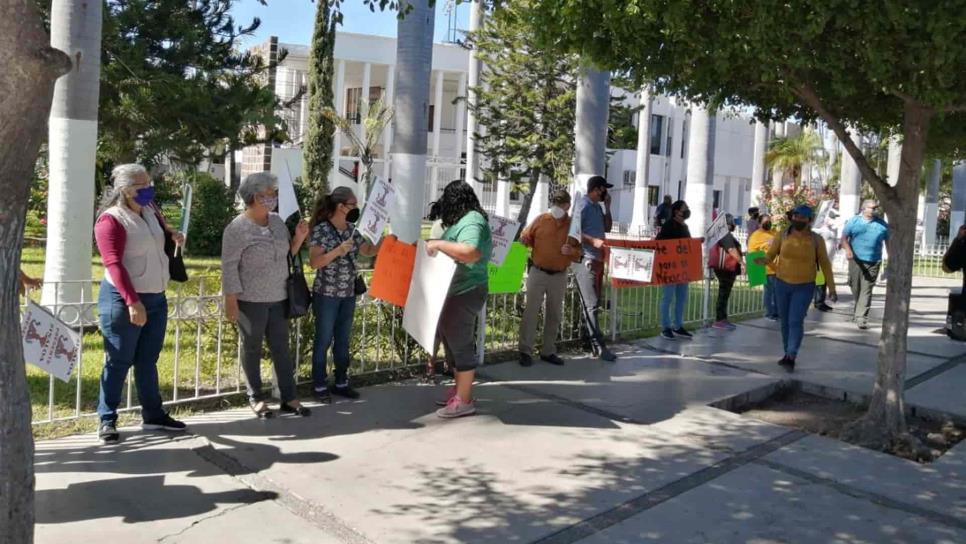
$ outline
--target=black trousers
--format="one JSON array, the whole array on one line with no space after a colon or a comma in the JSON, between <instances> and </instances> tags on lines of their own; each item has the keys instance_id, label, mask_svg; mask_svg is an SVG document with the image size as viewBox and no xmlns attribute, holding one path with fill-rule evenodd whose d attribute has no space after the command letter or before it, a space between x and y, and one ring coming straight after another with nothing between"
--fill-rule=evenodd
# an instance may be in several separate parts
<instances>
[{"instance_id":1,"label":"black trousers","mask_svg":"<svg viewBox=\"0 0 966 544\"><path fill-rule=\"evenodd\" d=\"M716 321L720 321L727 320L728 316L727 312L728 304L733 287L736 280L737 274L721 270L714 269L715 275L717 277L719 286L716 307Z\"/></svg>"}]
</instances>

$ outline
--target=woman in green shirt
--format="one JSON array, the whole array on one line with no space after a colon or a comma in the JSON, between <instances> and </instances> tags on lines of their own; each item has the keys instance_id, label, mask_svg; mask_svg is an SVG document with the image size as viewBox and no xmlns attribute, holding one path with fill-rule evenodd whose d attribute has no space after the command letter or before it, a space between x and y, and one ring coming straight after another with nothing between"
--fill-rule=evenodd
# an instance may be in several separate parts
<instances>
[{"instance_id":1,"label":"woman in green shirt","mask_svg":"<svg viewBox=\"0 0 966 544\"><path fill-rule=\"evenodd\" d=\"M458 263L439 321L438 331L444 345L447 361L455 370L456 385L450 390L444 407L436 412L440 418L454 418L474 414L475 410L471 392L477 364L476 349L476 319L482 310L488 294L488 263L492 246L492 242L488 219L470 185L462 181L453 181L447 185L438 203L438 210L444 231L441 239L426 242L427 251L431 256L440 251Z\"/></svg>"}]
</instances>

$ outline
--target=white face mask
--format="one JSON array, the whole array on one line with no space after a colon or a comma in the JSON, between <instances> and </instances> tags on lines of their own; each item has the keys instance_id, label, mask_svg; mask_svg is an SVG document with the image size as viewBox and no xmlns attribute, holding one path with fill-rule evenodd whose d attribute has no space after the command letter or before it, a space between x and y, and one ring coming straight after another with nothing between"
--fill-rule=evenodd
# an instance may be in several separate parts
<instances>
[{"instance_id":1,"label":"white face mask","mask_svg":"<svg viewBox=\"0 0 966 544\"><path fill-rule=\"evenodd\" d=\"M550 207L550 212L553 218L559 220L566 216L566 212L561 208L556 206Z\"/></svg>"}]
</instances>

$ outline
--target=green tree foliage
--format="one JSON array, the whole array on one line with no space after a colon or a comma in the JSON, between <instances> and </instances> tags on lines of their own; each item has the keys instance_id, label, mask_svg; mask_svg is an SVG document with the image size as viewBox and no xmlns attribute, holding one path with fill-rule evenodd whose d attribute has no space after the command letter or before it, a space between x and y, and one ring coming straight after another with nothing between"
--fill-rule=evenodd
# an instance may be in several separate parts
<instances>
[{"instance_id":1,"label":"green tree foliage","mask_svg":"<svg viewBox=\"0 0 966 544\"><path fill-rule=\"evenodd\" d=\"M196 164L203 158L221 157L226 146L233 150L256 142L287 140L284 124L276 114L277 102L272 89L268 88L266 74L269 65L259 56L241 50L239 38L250 35L260 25L257 19L247 26L238 28L229 13L236 0L107 0L103 30L99 124L100 134L99 153L109 162L139 161L151 166L166 158L185 164Z\"/></svg>"},{"instance_id":2,"label":"green tree foliage","mask_svg":"<svg viewBox=\"0 0 966 544\"><path fill-rule=\"evenodd\" d=\"M234 207L234 196L222 181L216 179L207 173L197 172L188 175L189 181L193 187L192 206L186 244L187 252L194 256L215 256L220 255L223 230L237 213Z\"/></svg>"},{"instance_id":3,"label":"green tree foliage","mask_svg":"<svg viewBox=\"0 0 966 544\"><path fill-rule=\"evenodd\" d=\"M879 364L868 413L849 430L853 438L876 447L915 443L906 432L903 394L905 383L906 348L919 178L926 150L945 156L963 156L966 131L966 23L961 0L883 0L871 8L851 0L814 0L739 2L731 0L631 0L623 2L589 2L581 0L531 0L530 23L540 34L541 42L558 48L564 54L585 54L602 66L631 74L638 82L651 82L657 91L716 106L752 107L760 119L796 118L806 123L821 118L836 134L876 194L890 220L888 276L889 286L879 347ZM869 133L897 133L903 138L902 158L896 186L889 186L848 134L855 129Z\"/></svg>"},{"instance_id":4,"label":"green tree foliage","mask_svg":"<svg viewBox=\"0 0 966 544\"><path fill-rule=\"evenodd\" d=\"M484 66L476 92L479 100L474 109L480 125L486 129L476 135L477 150L489 160L484 164L483 174L486 179L507 179L525 194L519 217L521 222L526 222L533 192L541 174L559 183L570 178L574 155L574 127L575 121L577 56L546 54L536 46L535 34L526 20L529 1L514 0L495 10L480 30L469 38L475 47Z\"/></svg>"},{"instance_id":5,"label":"green tree foliage","mask_svg":"<svg viewBox=\"0 0 966 544\"><path fill-rule=\"evenodd\" d=\"M333 57L337 19L333 15L331 3L326 0L319 0L317 7L315 23L309 60L308 105L309 114L307 130L304 145L305 183L314 199L328 191L328 177L333 165L333 141L336 128L331 119L324 115L325 110L334 108L333 85L334 64Z\"/></svg>"}]
</instances>

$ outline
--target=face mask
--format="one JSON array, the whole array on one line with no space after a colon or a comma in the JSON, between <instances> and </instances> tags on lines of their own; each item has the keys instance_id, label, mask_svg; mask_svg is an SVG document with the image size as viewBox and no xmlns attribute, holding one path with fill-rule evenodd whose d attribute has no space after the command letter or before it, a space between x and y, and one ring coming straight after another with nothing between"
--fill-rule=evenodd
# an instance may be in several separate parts
<instances>
[{"instance_id":1,"label":"face mask","mask_svg":"<svg viewBox=\"0 0 966 544\"><path fill-rule=\"evenodd\" d=\"M550 208L550 212L553 218L558 220L563 218L567 214L564 210L556 206Z\"/></svg>"},{"instance_id":2,"label":"face mask","mask_svg":"<svg viewBox=\"0 0 966 544\"><path fill-rule=\"evenodd\" d=\"M258 199L262 206L266 208L270 212L275 211L277 205L278 199L275 197L263 197L259 196Z\"/></svg>"},{"instance_id":3,"label":"face mask","mask_svg":"<svg viewBox=\"0 0 966 544\"><path fill-rule=\"evenodd\" d=\"M349 222L354 223L358 222L359 218L360 218L361 214L360 210L358 208L354 208L348 212L347 211L346 220Z\"/></svg>"},{"instance_id":4,"label":"face mask","mask_svg":"<svg viewBox=\"0 0 966 544\"><path fill-rule=\"evenodd\" d=\"M791 223L793 228L800 231L805 229L807 227L808 223L805 221L792 221Z\"/></svg>"},{"instance_id":5,"label":"face mask","mask_svg":"<svg viewBox=\"0 0 966 544\"><path fill-rule=\"evenodd\" d=\"M134 202L141 206L146 206L152 202L155 196L155 188L152 186L148 186L137 190L133 198Z\"/></svg>"},{"instance_id":6,"label":"face mask","mask_svg":"<svg viewBox=\"0 0 966 544\"><path fill-rule=\"evenodd\" d=\"M685 221L686 220L691 216L691 214L690 210L684 210L682 213L682 217Z\"/></svg>"}]
</instances>

